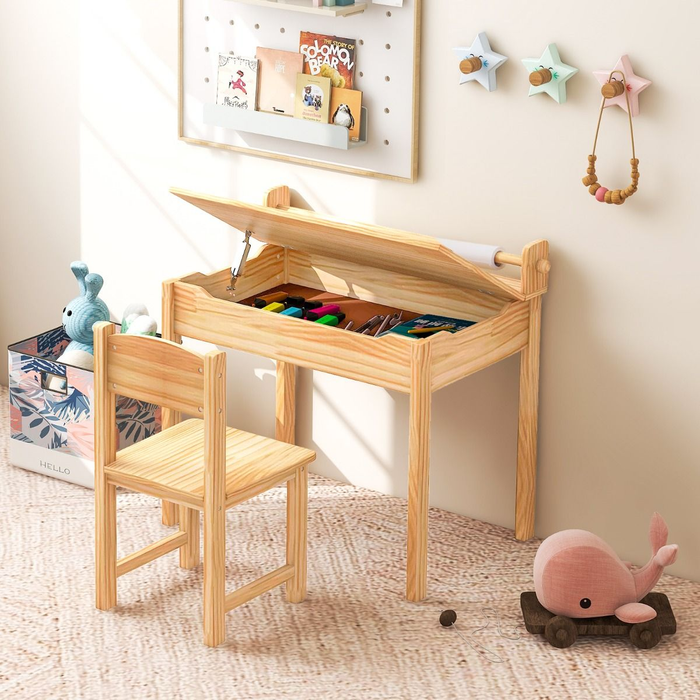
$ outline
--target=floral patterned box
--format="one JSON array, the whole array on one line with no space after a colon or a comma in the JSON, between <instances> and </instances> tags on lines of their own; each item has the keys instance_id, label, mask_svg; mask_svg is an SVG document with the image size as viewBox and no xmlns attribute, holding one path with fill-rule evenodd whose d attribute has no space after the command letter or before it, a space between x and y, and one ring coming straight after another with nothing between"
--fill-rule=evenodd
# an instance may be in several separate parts
<instances>
[{"instance_id":1,"label":"floral patterned box","mask_svg":"<svg viewBox=\"0 0 700 700\"><path fill-rule=\"evenodd\" d=\"M94 434L92 408L94 396L94 372L55 361L71 340L60 327L8 347L10 415L11 426L10 461L13 465L92 488L94 484ZM160 429L160 407L125 397L117 397L116 418L120 449L152 435Z\"/></svg>"}]
</instances>

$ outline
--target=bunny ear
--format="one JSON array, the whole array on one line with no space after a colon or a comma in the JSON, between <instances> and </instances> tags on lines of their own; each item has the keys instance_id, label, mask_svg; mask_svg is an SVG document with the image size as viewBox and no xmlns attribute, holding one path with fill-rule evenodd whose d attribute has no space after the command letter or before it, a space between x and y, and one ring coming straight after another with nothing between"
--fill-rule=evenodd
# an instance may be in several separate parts
<instances>
[{"instance_id":1,"label":"bunny ear","mask_svg":"<svg viewBox=\"0 0 700 700\"><path fill-rule=\"evenodd\" d=\"M101 275L94 273L90 273L85 278L86 296L91 299L95 299L98 295L103 285L103 279Z\"/></svg>"},{"instance_id":2,"label":"bunny ear","mask_svg":"<svg viewBox=\"0 0 700 700\"><path fill-rule=\"evenodd\" d=\"M72 271L78 282L79 288L81 295L86 295L86 290L85 279L88 274L88 268L87 264L81 261L73 261L70 266Z\"/></svg>"}]
</instances>

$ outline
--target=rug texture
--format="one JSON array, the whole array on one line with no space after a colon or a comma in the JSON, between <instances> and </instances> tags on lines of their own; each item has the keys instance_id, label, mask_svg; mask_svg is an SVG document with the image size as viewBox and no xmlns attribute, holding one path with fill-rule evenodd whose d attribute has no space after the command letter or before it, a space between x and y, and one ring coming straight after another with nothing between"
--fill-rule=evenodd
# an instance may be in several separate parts
<instances>
[{"instance_id":1,"label":"rug texture","mask_svg":"<svg viewBox=\"0 0 700 700\"><path fill-rule=\"evenodd\" d=\"M700 698L700 585L665 576L656 589L669 595L679 623L678 632L647 652L636 649L624 639L582 638L570 649L558 650L523 630L519 607L519 592L532 589L532 563L539 542L516 543L512 531L435 509L430 510L429 598L419 605L404 601L406 501L317 477L310 481L308 598L303 604L286 604L281 587L227 614L227 643L214 650L202 645L201 614L202 569L181 570L175 552L118 579L118 607L108 613L95 610L93 602L93 491L9 466L7 453L8 433L7 395L3 388L0 397L0 697L87 700L208 698L277 700L498 698ZM280 487L228 512L228 585L230 590L283 563L285 490ZM118 497L119 551L121 557L167 534L156 500L124 491ZM461 634L438 625L439 612L448 607L456 610Z\"/></svg>"}]
</instances>

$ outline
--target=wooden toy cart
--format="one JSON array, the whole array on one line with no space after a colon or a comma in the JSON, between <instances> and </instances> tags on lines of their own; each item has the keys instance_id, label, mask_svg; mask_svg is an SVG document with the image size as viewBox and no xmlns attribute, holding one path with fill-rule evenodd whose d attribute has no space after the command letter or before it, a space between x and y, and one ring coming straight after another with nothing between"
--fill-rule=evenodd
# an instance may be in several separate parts
<instances>
[{"instance_id":1,"label":"wooden toy cart","mask_svg":"<svg viewBox=\"0 0 700 700\"><path fill-rule=\"evenodd\" d=\"M523 592L521 596L521 606L527 631L533 634L542 634L552 646L559 648L567 648L575 643L579 636L617 636L628 637L634 646L641 649L650 649L657 645L663 635L673 635L676 631L676 621L667 596L661 593L652 592L639 601L657 610L657 617L648 621L634 624L623 622L613 615L600 617L575 619L555 615L544 608L539 602L534 592Z\"/></svg>"},{"instance_id":2,"label":"wooden toy cart","mask_svg":"<svg viewBox=\"0 0 700 700\"><path fill-rule=\"evenodd\" d=\"M426 596L427 570L429 450L432 393L515 353L521 353L516 503L516 537L523 541L534 535L535 484L541 300L547 289L549 268L547 240L527 244L521 256L500 254L503 261L522 268L519 280L476 267L429 237L369 225L341 221L291 207L288 187L269 190L261 206L173 189L175 195L268 245L247 262L233 293L226 289L232 282L229 268L207 275L198 273L163 283L163 337L179 342L183 335L274 359L277 365L276 438L295 442L295 366L314 369L410 394L407 572L406 597L417 602ZM253 296L277 289L339 302L358 323L377 313L401 310L407 315L436 314L479 322L455 334L442 332L418 341L394 334L378 338L260 310L249 305ZM164 522L174 522L174 510L164 503ZM180 417L165 411L164 424L169 425Z\"/></svg>"}]
</instances>

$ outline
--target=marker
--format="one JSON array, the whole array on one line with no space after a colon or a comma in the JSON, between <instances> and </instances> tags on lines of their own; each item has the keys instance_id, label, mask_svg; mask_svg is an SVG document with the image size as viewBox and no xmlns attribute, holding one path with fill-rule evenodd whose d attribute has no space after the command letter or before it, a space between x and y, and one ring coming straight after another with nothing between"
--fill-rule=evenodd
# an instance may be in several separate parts
<instances>
[{"instance_id":1,"label":"marker","mask_svg":"<svg viewBox=\"0 0 700 700\"><path fill-rule=\"evenodd\" d=\"M315 321L317 323L332 326L336 326L345 319L345 314L341 312L337 314L327 314Z\"/></svg>"},{"instance_id":2,"label":"marker","mask_svg":"<svg viewBox=\"0 0 700 700\"><path fill-rule=\"evenodd\" d=\"M445 330L453 330L455 325L443 325L445 326L432 327L416 328L408 330L408 334L415 335L422 335L426 334L433 333Z\"/></svg>"},{"instance_id":3,"label":"marker","mask_svg":"<svg viewBox=\"0 0 700 700\"><path fill-rule=\"evenodd\" d=\"M288 295L286 292L277 292L265 295L254 299L254 306L257 308L263 308L274 302L281 302L287 299Z\"/></svg>"},{"instance_id":4,"label":"marker","mask_svg":"<svg viewBox=\"0 0 700 700\"><path fill-rule=\"evenodd\" d=\"M289 307L280 312L280 316L289 316L293 317L302 318L303 316L303 309L296 307Z\"/></svg>"},{"instance_id":5,"label":"marker","mask_svg":"<svg viewBox=\"0 0 700 700\"><path fill-rule=\"evenodd\" d=\"M323 302L319 301L304 301L301 305L302 308L305 312L319 308L323 306Z\"/></svg>"},{"instance_id":6,"label":"marker","mask_svg":"<svg viewBox=\"0 0 700 700\"><path fill-rule=\"evenodd\" d=\"M285 308L295 307L301 309L305 303L306 300L300 296L289 296L284 300Z\"/></svg>"},{"instance_id":7,"label":"marker","mask_svg":"<svg viewBox=\"0 0 700 700\"><path fill-rule=\"evenodd\" d=\"M263 311L267 311L275 313L281 313L284 309L284 304L275 302L269 304L262 309Z\"/></svg>"},{"instance_id":8,"label":"marker","mask_svg":"<svg viewBox=\"0 0 700 700\"><path fill-rule=\"evenodd\" d=\"M316 308L312 311L307 311L306 318L311 321L316 321L326 315L331 314L336 314L340 312L340 307L336 304L330 304Z\"/></svg>"}]
</instances>

